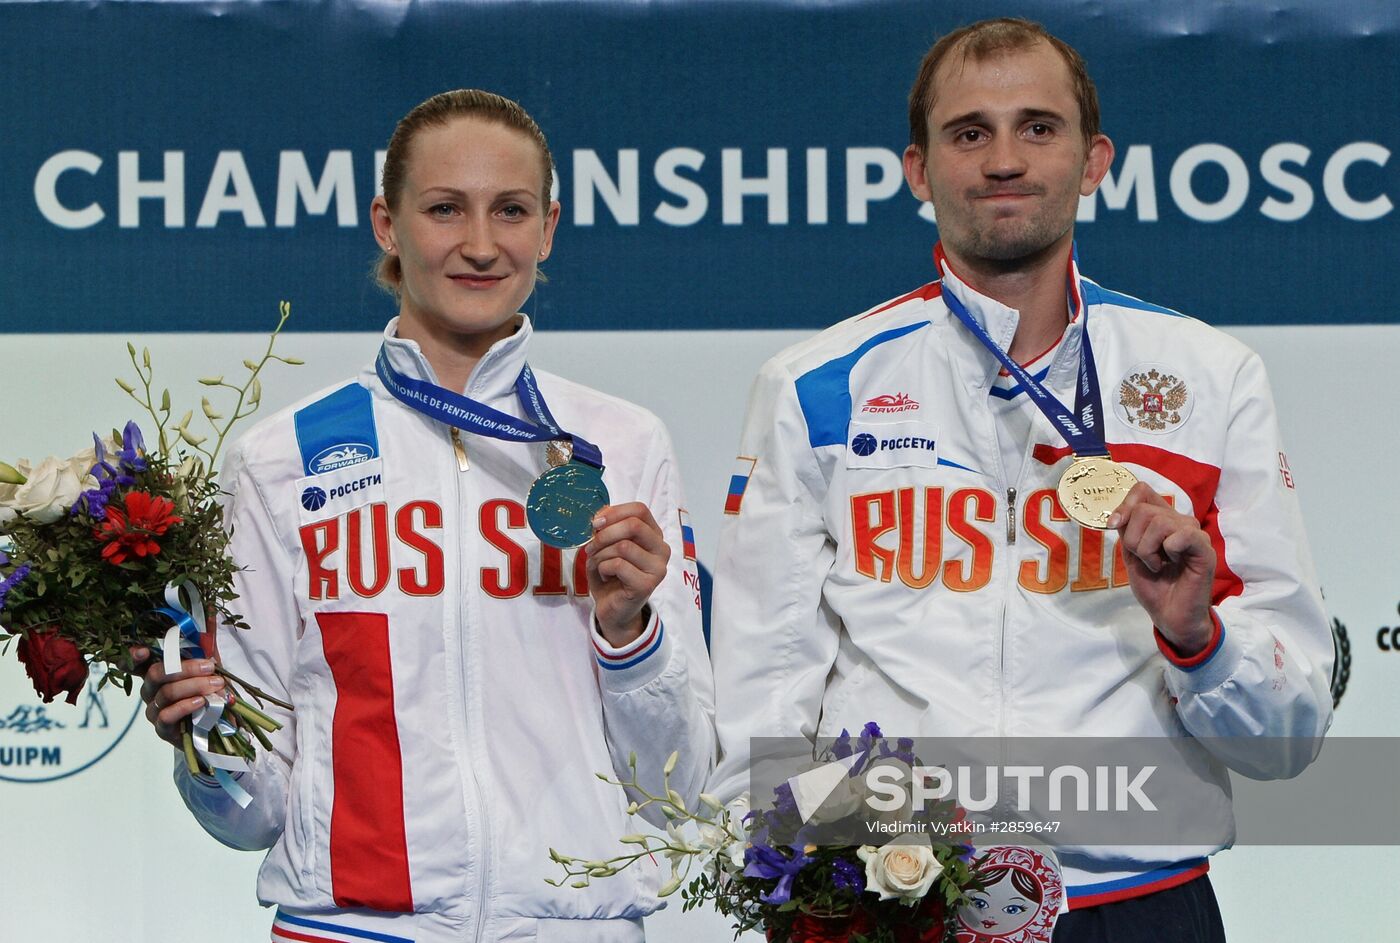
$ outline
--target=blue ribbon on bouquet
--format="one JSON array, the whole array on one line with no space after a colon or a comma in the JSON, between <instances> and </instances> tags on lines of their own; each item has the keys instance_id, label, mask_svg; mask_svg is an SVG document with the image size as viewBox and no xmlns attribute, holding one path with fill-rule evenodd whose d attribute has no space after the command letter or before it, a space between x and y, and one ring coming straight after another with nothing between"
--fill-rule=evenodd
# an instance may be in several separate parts
<instances>
[{"instance_id":1,"label":"blue ribbon on bouquet","mask_svg":"<svg viewBox=\"0 0 1400 943\"><path fill-rule=\"evenodd\" d=\"M204 601L192 582L187 581L181 585L171 584L164 589L165 606L152 609L149 613L167 619L172 623L165 635L159 652L167 675L179 673L183 658L202 659L206 657L200 636L206 632ZM223 700L212 702L207 697L205 704L191 716L193 742L196 752L210 770L219 786L242 808L247 808L253 797L237 783L232 774L247 771L250 767L245 759L213 753L209 747L209 731L217 728L220 734L227 737L235 734L236 728L224 715L226 704ZM182 589L191 604L187 609L180 598Z\"/></svg>"}]
</instances>

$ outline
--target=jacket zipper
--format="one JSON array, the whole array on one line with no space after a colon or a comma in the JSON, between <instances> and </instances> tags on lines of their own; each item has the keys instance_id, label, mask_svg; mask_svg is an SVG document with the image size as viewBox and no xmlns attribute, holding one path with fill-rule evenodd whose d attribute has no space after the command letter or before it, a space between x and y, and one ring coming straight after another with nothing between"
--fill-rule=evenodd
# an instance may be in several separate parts
<instances>
[{"instance_id":1,"label":"jacket zipper","mask_svg":"<svg viewBox=\"0 0 1400 943\"><path fill-rule=\"evenodd\" d=\"M451 439L459 470L463 472L470 470L470 465L467 452L461 438L459 429L454 426L450 431Z\"/></svg>"},{"instance_id":2,"label":"jacket zipper","mask_svg":"<svg viewBox=\"0 0 1400 943\"><path fill-rule=\"evenodd\" d=\"M1004 585L1014 578L1011 574L1016 570L1015 561L1010 558L1010 549L1015 543L1015 506L1017 491L1015 487L1008 487L1006 512L1007 518L1006 528L1008 549L1005 575L1001 596L1001 613L998 646L998 682L997 737L1005 737L1006 691L1005 675L1006 663L1008 600L1011 590L1010 585Z\"/></svg>"},{"instance_id":3,"label":"jacket zipper","mask_svg":"<svg viewBox=\"0 0 1400 943\"><path fill-rule=\"evenodd\" d=\"M1006 535L1007 541L1006 574L1003 578L998 645L997 700L997 764L1005 767L1007 751L1006 745L1007 691L1006 679L1007 625L1012 588L1010 582L1015 579L1016 563L1010 554L1016 538L1016 488L1008 486L1006 492ZM1003 800L999 788L994 809L997 815L1002 815Z\"/></svg>"},{"instance_id":4,"label":"jacket zipper","mask_svg":"<svg viewBox=\"0 0 1400 943\"><path fill-rule=\"evenodd\" d=\"M475 764L469 754L466 759L476 802L467 804L469 812L474 804L478 812L477 833L480 837L481 858L476 862L478 875L473 940L479 943L483 938L491 850L484 795ZM457 668L464 712L464 732L466 740L463 746L469 753L471 741L471 693L468 689L465 662L469 640L464 610L469 589L465 584L466 567L462 565L460 549L457 556L459 564L456 580L460 591L457 615L457 623L461 653ZM454 478L456 490L457 533L465 533L462 520L464 501L462 485L462 474L470 470L470 463L458 429L451 426L450 435L459 473Z\"/></svg>"}]
</instances>

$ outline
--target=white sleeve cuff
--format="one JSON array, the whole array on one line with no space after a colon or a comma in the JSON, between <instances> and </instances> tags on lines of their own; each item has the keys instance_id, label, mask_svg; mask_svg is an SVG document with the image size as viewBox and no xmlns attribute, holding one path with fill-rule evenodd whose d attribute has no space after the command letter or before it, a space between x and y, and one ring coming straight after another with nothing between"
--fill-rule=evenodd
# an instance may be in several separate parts
<instances>
[{"instance_id":1,"label":"white sleeve cuff","mask_svg":"<svg viewBox=\"0 0 1400 943\"><path fill-rule=\"evenodd\" d=\"M1188 660L1169 659L1176 669L1172 673L1180 690L1196 694L1202 694L1218 688L1236 674L1244 657L1244 648L1239 633L1231 632L1217 610L1212 607L1211 614L1216 626L1216 635L1202 652Z\"/></svg>"},{"instance_id":2,"label":"white sleeve cuff","mask_svg":"<svg viewBox=\"0 0 1400 943\"><path fill-rule=\"evenodd\" d=\"M604 687L617 691L631 690L646 684L661 673L669 660L670 643L659 615L653 608L646 626L638 638L622 647L614 647L603 637L597 626L596 618L592 620L592 636L595 658L600 669L600 682Z\"/></svg>"}]
</instances>

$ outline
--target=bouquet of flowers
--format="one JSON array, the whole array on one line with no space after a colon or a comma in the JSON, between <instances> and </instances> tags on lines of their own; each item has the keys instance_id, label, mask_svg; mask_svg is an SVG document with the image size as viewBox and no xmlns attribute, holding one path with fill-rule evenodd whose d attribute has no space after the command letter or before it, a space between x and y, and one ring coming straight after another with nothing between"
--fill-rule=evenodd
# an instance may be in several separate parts
<instances>
[{"instance_id":1,"label":"bouquet of flowers","mask_svg":"<svg viewBox=\"0 0 1400 943\"><path fill-rule=\"evenodd\" d=\"M958 934L956 914L981 887L973 847L962 835L963 811L948 799L920 810L904 808L879 831L901 836L883 845L854 843L851 837L870 834L864 776L880 763L915 768L911 740L887 741L873 722L854 738L846 731L820 757L815 779L797 775L775 788L771 806L747 812L742 801L726 807L711 795L700 795L700 808L690 809L668 781L677 759L674 753L665 770L664 795L653 795L638 783L634 754L630 782L599 774L600 778L642 797L628 806L629 814L655 804L667 820L666 834L635 833L620 839L637 850L605 860L585 860L551 850L551 857L566 873L552 884L586 887L591 879L612 876L642 858L663 855L671 864L671 877L658 891L664 897L680 890L686 911L707 903L732 920L736 936L750 929L763 929L769 940L801 943L942 943Z\"/></svg>"},{"instance_id":2,"label":"bouquet of flowers","mask_svg":"<svg viewBox=\"0 0 1400 943\"><path fill-rule=\"evenodd\" d=\"M94 667L105 670L100 684L117 684L130 694L136 665L130 649L143 646L162 653L168 671L177 671L182 657L204 657L201 640L208 617L239 628L247 628L232 609L234 564L228 556L228 536L223 527L215 462L233 425L256 411L262 395L259 374L271 360L294 365L302 361L273 353L275 342L291 312L287 302L260 361L243 361L250 374L240 386L212 376L198 382L237 397L227 416L205 396L200 405L214 441L192 429L193 410L176 419L169 390L155 394L150 352L126 345L139 382L115 381L150 415L155 441L148 441L134 420L67 460L0 462L0 653L15 646L37 693L48 703L62 693L74 704ZM184 729L186 759L192 772L211 772L223 782L255 756L254 742L270 748L265 732L280 726L252 704L275 699L219 669L233 692L226 703L212 704Z\"/></svg>"}]
</instances>

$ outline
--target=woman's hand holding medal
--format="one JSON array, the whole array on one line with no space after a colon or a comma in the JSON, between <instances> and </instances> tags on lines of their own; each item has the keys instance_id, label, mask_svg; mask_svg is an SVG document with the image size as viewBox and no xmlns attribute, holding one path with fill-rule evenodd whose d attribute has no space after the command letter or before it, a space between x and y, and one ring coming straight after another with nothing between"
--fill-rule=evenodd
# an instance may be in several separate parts
<instances>
[{"instance_id":1,"label":"woman's hand holding medal","mask_svg":"<svg viewBox=\"0 0 1400 943\"><path fill-rule=\"evenodd\" d=\"M1210 609L1217 559L1210 540L1195 518L1178 512L1146 484L1138 482L1108 520L1109 529L1117 529L1131 589L1162 635L1184 658L1198 653L1208 645L1214 630Z\"/></svg>"},{"instance_id":2,"label":"woman's hand holding medal","mask_svg":"<svg viewBox=\"0 0 1400 943\"><path fill-rule=\"evenodd\" d=\"M588 580L599 630L610 645L621 647L635 640L645 628L644 610L651 595L664 579L671 551L660 528L645 503L632 502L603 508L593 519L595 535L586 546Z\"/></svg>"}]
</instances>

